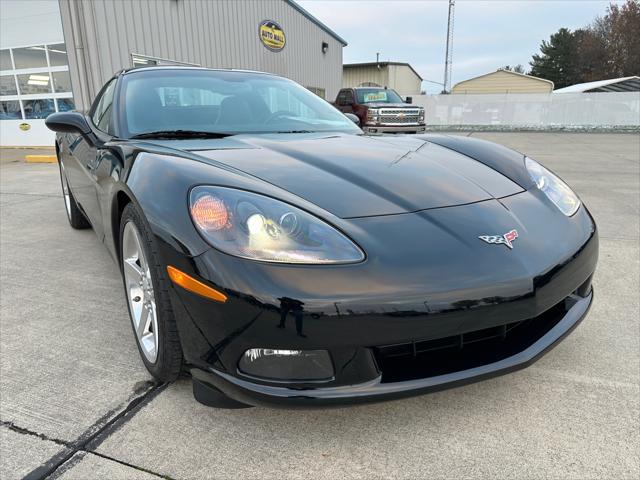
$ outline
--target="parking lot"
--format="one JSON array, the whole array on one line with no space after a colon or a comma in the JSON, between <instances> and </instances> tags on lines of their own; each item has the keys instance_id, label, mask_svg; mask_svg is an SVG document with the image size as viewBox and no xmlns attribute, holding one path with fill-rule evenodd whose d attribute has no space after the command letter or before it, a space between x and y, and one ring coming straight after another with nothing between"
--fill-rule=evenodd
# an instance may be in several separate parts
<instances>
[{"instance_id":1,"label":"parking lot","mask_svg":"<svg viewBox=\"0 0 640 480\"><path fill-rule=\"evenodd\" d=\"M46 477L66 479L171 478L330 478L629 478L640 477L640 251L640 138L637 134L474 133L478 137L502 143L532 156L568 180L592 212L600 228L600 260L594 283L596 300L589 316L565 341L532 367L516 373L448 391L393 402L329 410L292 411L263 409L219 410L205 407L194 401L188 377L170 385L155 384L140 361L129 322L118 269L92 231L73 231L66 221L56 164L26 164L13 152L4 151L0 171L0 304L0 403L1 479Z\"/></svg>"}]
</instances>

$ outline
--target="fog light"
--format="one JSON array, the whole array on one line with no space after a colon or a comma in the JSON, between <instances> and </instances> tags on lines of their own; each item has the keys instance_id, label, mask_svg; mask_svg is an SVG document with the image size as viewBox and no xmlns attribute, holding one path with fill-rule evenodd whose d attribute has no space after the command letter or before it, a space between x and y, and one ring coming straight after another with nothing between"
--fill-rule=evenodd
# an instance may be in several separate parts
<instances>
[{"instance_id":1,"label":"fog light","mask_svg":"<svg viewBox=\"0 0 640 480\"><path fill-rule=\"evenodd\" d=\"M329 353L325 350L292 350L256 348L246 351L240 359L238 367L241 373L268 380L296 382L331 380L334 375L333 365Z\"/></svg>"}]
</instances>

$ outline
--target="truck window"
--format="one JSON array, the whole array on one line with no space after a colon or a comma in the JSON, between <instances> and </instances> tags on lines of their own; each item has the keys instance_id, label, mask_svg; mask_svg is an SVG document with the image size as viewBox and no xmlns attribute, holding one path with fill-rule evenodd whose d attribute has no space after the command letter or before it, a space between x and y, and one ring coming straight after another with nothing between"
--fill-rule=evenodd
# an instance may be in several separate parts
<instances>
[{"instance_id":1,"label":"truck window","mask_svg":"<svg viewBox=\"0 0 640 480\"><path fill-rule=\"evenodd\" d=\"M357 90L358 98L358 103L364 104L369 103L405 103L402 99L395 91L391 89L369 88L362 88Z\"/></svg>"},{"instance_id":2,"label":"truck window","mask_svg":"<svg viewBox=\"0 0 640 480\"><path fill-rule=\"evenodd\" d=\"M346 90L345 93L344 105L350 105L354 103L355 103L354 96L352 90Z\"/></svg>"}]
</instances>

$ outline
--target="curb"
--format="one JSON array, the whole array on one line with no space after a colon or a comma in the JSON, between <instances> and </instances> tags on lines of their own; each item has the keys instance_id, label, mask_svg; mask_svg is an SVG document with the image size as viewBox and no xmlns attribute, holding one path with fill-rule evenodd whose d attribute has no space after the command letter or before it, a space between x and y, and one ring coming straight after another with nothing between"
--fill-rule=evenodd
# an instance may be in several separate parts
<instances>
[{"instance_id":1,"label":"curb","mask_svg":"<svg viewBox=\"0 0 640 480\"><path fill-rule=\"evenodd\" d=\"M56 163L57 159L56 155L25 155L25 162L28 163Z\"/></svg>"}]
</instances>

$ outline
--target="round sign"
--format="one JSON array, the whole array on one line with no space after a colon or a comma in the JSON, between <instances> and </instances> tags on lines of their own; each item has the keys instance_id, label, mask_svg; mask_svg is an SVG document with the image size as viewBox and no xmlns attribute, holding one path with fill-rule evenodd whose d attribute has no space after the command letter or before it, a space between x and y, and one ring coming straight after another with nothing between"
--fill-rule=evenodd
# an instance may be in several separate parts
<instances>
[{"instance_id":1,"label":"round sign","mask_svg":"<svg viewBox=\"0 0 640 480\"><path fill-rule=\"evenodd\" d=\"M31 127L31 125L30 124L25 122L20 124L19 127L22 131L28 131Z\"/></svg>"},{"instance_id":2,"label":"round sign","mask_svg":"<svg viewBox=\"0 0 640 480\"><path fill-rule=\"evenodd\" d=\"M271 20L265 20L260 23L259 28L259 36L260 40L267 49L276 52L282 50L286 43L286 38L284 32L279 24Z\"/></svg>"}]
</instances>

